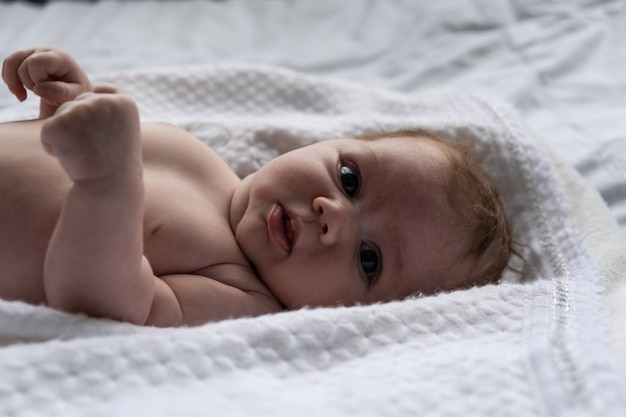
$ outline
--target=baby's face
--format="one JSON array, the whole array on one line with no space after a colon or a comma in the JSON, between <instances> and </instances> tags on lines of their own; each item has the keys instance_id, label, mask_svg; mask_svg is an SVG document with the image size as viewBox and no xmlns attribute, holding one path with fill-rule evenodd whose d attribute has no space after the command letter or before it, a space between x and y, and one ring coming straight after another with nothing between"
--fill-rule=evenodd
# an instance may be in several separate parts
<instances>
[{"instance_id":1,"label":"baby's face","mask_svg":"<svg viewBox=\"0 0 626 417\"><path fill-rule=\"evenodd\" d=\"M441 271L453 268L463 245L445 189L449 163L441 145L427 139L403 138L387 138L370 141L347 139L322 142L290 152L275 159L244 180L234 196L230 219L238 243L264 283L289 310L302 307L362 304L399 299L417 292L430 293L455 285L441 278Z\"/></svg>"}]
</instances>

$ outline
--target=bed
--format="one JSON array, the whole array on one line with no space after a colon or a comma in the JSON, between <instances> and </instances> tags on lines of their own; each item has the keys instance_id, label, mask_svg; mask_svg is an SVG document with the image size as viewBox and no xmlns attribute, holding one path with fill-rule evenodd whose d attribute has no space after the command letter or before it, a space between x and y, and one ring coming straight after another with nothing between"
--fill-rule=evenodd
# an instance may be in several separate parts
<instances>
[{"instance_id":1,"label":"bed","mask_svg":"<svg viewBox=\"0 0 626 417\"><path fill-rule=\"evenodd\" d=\"M410 0L300 1L98 1L0 2L0 57L24 47L48 44L66 48L95 80L117 83L137 100L143 120L163 120L178 124L214 148L243 176L278 154L315 141L388 129L421 126L451 139L467 136L505 195L516 239L523 243L524 279L508 273L500 284L370 306L303 310L179 329L144 328L53 311L45 307L0 300L0 416L211 415L393 415L622 416L626 414L626 30L626 0L493 0L418 2ZM0 121L37 116L36 100L20 103L0 88Z\"/></svg>"}]
</instances>

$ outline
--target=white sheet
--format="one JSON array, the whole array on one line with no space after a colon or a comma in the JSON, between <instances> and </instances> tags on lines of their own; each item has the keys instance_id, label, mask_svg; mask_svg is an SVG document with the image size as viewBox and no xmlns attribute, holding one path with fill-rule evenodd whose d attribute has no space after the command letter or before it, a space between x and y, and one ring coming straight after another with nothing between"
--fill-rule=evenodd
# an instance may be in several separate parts
<instances>
[{"instance_id":1,"label":"white sheet","mask_svg":"<svg viewBox=\"0 0 626 417\"><path fill-rule=\"evenodd\" d=\"M552 162L542 143L529 136L511 108L478 95L455 92L405 96L353 84L312 77L273 68L246 65L168 69L115 74L101 79L119 84L138 100L143 118L178 122L212 145L241 173L254 168L277 153L321 139L420 125L453 139L460 134L470 139L504 194L516 239L525 244L527 283L510 282L437 296L366 307L306 310L210 324L194 329L155 330L54 312L44 308L0 301L0 335L29 340L58 339L52 342L10 346L0 350L0 415L134 415L139 412L157 416L207 414L207 410L235 415L418 415L428 413L435 415L621 415L626 408L626 369L612 352L610 305L600 291L610 283L623 288L622 272L626 266L626 240L597 197L567 166ZM36 102L0 112L2 119L36 114ZM577 201L577 210L570 210L568 201ZM601 245L594 230L603 230Z\"/></svg>"}]
</instances>

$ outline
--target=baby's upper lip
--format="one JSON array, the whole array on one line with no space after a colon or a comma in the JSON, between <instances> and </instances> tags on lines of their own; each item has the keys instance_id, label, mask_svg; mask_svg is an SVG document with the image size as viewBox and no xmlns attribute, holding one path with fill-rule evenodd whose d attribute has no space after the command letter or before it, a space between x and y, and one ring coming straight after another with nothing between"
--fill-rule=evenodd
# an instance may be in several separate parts
<instances>
[{"instance_id":1,"label":"baby's upper lip","mask_svg":"<svg viewBox=\"0 0 626 417\"><path fill-rule=\"evenodd\" d=\"M270 212L268 220L268 227L271 238L288 254L290 254L297 240L299 232L299 226L296 217L281 205L277 204Z\"/></svg>"}]
</instances>

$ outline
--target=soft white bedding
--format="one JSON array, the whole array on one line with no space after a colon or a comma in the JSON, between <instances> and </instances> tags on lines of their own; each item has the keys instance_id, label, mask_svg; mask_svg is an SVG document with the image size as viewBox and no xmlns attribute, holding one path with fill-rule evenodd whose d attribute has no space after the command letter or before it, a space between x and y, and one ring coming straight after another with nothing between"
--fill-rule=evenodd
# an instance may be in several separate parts
<instances>
[{"instance_id":1,"label":"soft white bedding","mask_svg":"<svg viewBox=\"0 0 626 417\"><path fill-rule=\"evenodd\" d=\"M51 3L42 7L20 3L0 4L0 56L31 45L54 44L70 50L89 72L118 83L139 100L144 119L165 119L182 125L216 148L243 175L277 154L312 141L375 129L420 124L452 136L457 132L477 136L477 147L507 196L518 239L528 244L530 280L377 306L302 311L206 325L200 328L159 331L64 314L19 303L0 302L0 335L7 344L17 339L33 341L0 348L0 415L204 415L208 414L271 415L323 414L328 415L623 415L626 408L626 371L616 353L626 357L626 277L626 123L626 79L621 70L626 65L626 3L622 1L553 1L435 2L393 1L313 2L228 0L221 2L139 2ZM4 91L0 95L0 120L34 115L36 102L17 107ZM452 90L489 89L491 93L424 93L442 87ZM514 105L519 114L492 98L493 94Z\"/></svg>"}]
</instances>

